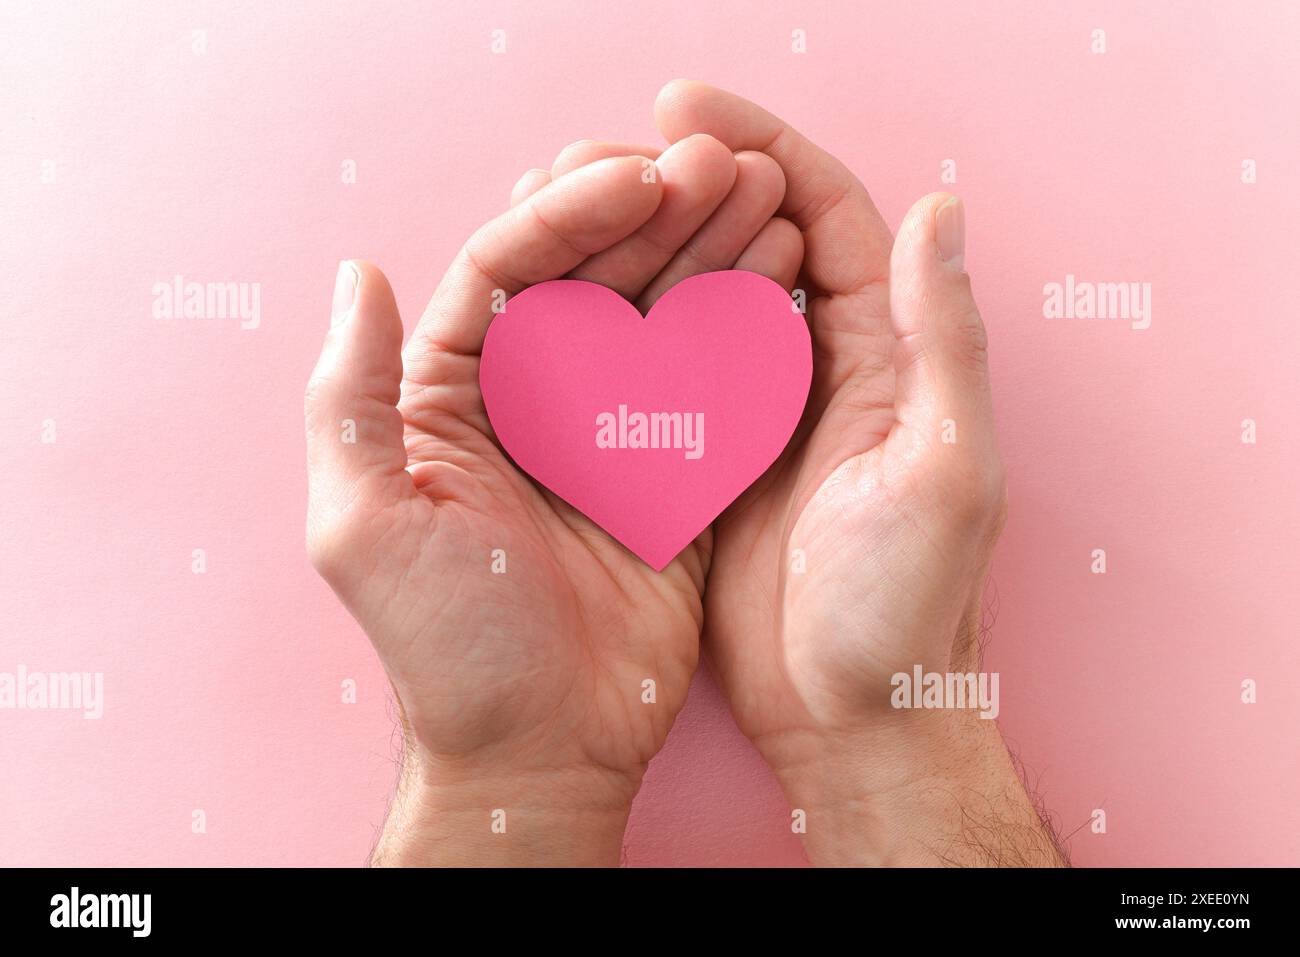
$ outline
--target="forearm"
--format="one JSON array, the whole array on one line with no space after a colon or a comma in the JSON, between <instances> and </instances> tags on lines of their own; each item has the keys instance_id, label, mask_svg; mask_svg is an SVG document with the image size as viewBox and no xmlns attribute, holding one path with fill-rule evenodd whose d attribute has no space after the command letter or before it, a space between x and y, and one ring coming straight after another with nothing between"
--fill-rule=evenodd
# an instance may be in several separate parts
<instances>
[{"instance_id":1,"label":"forearm","mask_svg":"<svg viewBox=\"0 0 1300 957\"><path fill-rule=\"evenodd\" d=\"M792 806L806 813L805 848L812 863L827 866L1064 866L1053 835L1029 797L994 722L969 711L926 711L893 714L869 731L820 736L814 744L787 742L788 749L806 756L777 771Z\"/></svg>"},{"instance_id":2,"label":"forearm","mask_svg":"<svg viewBox=\"0 0 1300 957\"><path fill-rule=\"evenodd\" d=\"M482 773L441 769L407 760L379 840L371 856L371 866L522 866L619 866L623 836L634 790L620 775L613 778L597 770L490 771Z\"/></svg>"}]
</instances>

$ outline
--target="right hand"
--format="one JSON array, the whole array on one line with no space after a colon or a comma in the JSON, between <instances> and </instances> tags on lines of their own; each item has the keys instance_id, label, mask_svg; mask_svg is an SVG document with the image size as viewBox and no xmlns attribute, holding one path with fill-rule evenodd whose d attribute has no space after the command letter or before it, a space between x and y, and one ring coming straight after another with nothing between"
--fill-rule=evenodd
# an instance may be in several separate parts
<instances>
[{"instance_id":1,"label":"right hand","mask_svg":"<svg viewBox=\"0 0 1300 957\"><path fill-rule=\"evenodd\" d=\"M448 836L467 831L486 834L492 809L512 809L510 840L467 849L460 861L615 863L627 810L649 759L659 750L686 695L696 660L712 534L707 531L658 574L571 507L515 470L494 439L478 387L479 356L496 289L512 295L527 285L567 275L607 285L644 308L669 277L698 271L705 255L725 267L740 261L771 262L768 222L784 191L779 172L769 160L762 190L738 193L736 158L711 136L689 137L657 158L599 158L530 182L529 195L471 237L446 274L406 348L394 297L382 272L365 262L340 265L334 321L306 394L309 482L308 544L313 563L367 632L395 690L406 732L406 770L385 841L387 858L408 860L449 851ZM592 847L573 841L560 820L583 820ZM656 681L656 704L640 700L645 678ZM790 267L781 281L791 284L799 254L780 257ZM355 443L343 441L346 420L355 422ZM523 856L490 857L511 846Z\"/></svg>"}]
</instances>

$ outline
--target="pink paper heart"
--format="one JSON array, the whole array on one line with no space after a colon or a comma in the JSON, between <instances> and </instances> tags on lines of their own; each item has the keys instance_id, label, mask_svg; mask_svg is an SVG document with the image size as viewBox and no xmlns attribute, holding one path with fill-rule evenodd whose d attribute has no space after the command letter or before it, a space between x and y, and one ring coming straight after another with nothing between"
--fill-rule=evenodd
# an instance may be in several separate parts
<instances>
[{"instance_id":1,"label":"pink paper heart","mask_svg":"<svg viewBox=\"0 0 1300 957\"><path fill-rule=\"evenodd\" d=\"M781 286L753 272L725 271L693 276L672 287L643 318L634 306L604 286L576 280L558 280L535 285L514 296L488 328L478 375L488 416L502 446L524 471L591 519L657 571L663 568L777 459L796 426L807 400L812 368L810 336L804 319Z\"/></svg>"}]
</instances>

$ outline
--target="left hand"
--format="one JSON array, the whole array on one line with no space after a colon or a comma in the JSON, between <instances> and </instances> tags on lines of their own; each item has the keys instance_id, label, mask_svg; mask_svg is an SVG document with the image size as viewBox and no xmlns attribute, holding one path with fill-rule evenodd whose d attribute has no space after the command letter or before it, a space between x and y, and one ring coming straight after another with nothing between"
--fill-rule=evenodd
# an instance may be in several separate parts
<instances>
[{"instance_id":1,"label":"left hand","mask_svg":"<svg viewBox=\"0 0 1300 957\"><path fill-rule=\"evenodd\" d=\"M695 665L712 534L708 529L661 573L653 572L582 515L516 470L494 440L477 385L478 357L497 288L510 295L526 285L565 275L600 282L646 308L661 291L706 263L750 265L789 285L801 250L797 230L773 228L769 219L784 190L778 167L764 156L741 163L712 137L697 135L651 158L601 158L537 180L514 208L474 234L456 258L401 355L402 326L387 279L370 263L344 263L339 274L334 322L308 390L309 548L315 565L366 630L394 687L406 736L403 775L375 860L398 863L617 863L625 820L647 762L661 746L685 697ZM657 681L655 706L641 703L642 680ZM497 808L509 816L505 836L489 832ZM507 565L493 574L496 551Z\"/></svg>"},{"instance_id":2,"label":"left hand","mask_svg":"<svg viewBox=\"0 0 1300 957\"><path fill-rule=\"evenodd\" d=\"M935 193L912 206L895 241L862 184L839 162L782 121L738 96L682 80L663 89L656 105L657 121L668 142L706 131L734 150L760 149L782 166L787 190L780 211L801 229L806 247L799 285L808 291L815 372L805 415L783 456L715 522L715 547L705 600L705 643L738 723L775 770L792 805L807 811L808 853L817 863L1056 863L1056 850L1022 789L993 722L968 711L900 711L890 707L895 673L976 671L985 573L1006 513L1006 484L995 438L984 329L965 268L964 209L955 197ZM997 848L979 846L988 833L996 834ZM974 837L967 831L973 815L980 822Z\"/></svg>"}]
</instances>

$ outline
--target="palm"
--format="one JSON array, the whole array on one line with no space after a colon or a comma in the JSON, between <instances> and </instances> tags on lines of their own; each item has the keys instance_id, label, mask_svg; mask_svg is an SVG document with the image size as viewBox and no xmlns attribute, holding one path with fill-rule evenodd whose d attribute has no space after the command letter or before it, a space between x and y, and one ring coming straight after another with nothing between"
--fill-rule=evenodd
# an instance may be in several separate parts
<instances>
[{"instance_id":1,"label":"palm","mask_svg":"<svg viewBox=\"0 0 1300 957\"><path fill-rule=\"evenodd\" d=\"M404 504L402 551L414 557L409 567L392 568L401 597L388 605L417 626L414 632L392 625L401 639L379 649L406 706L408 721L423 743L438 753L466 751L483 746L533 748L611 767L634 767L647 761L659 747L680 704L696 663L706 554L696 543L657 574L573 508L531 482L508 461L490 435L474 373L432 405L423 389L410 390L400 407L406 421L408 468L421 495ZM655 681L657 708L642 702L643 680Z\"/></svg>"},{"instance_id":2,"label":"palm","mask_svg":"<svg viewBox=\"0 0 1300 957\"><path fill-rule=\"evenodd\" d=\"M716 524L716 553L707 596L708 641L741 728L756 737L782 732L833 715L868 680L897 671L909 652L893 641L885 610L897 606L897 562L887 549L906 520L907 466L895 452L905 439L894 416L891 343L855 333L845 319L855 311L888 310L888 290L880 287L855 297L821 297L809 304L818 357L856 355L862 358L853 365L827 360L816 364L808 408L786 454Z\"/></svg>"}]
</instances>

